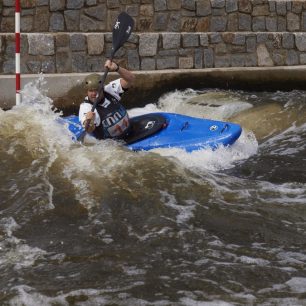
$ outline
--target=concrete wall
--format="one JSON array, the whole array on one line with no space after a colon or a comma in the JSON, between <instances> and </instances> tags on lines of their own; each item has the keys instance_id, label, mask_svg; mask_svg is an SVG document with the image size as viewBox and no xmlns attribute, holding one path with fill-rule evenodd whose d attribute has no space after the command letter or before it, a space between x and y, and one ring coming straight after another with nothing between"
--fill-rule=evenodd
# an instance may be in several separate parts
<instances>
[{"instance_id":1,"label":"concrete wall","mask_svg":"<svg viewBox=\"0 0 306 306\"><path fill-rule=\"evenodd\" d=\"M284 90L301 89L306 90L306 66L293 66L289 67L277 67L261 68L257 67L249 68L232 68L182 69L155 71L135 71L136 79L134 86L124 95L123 102L128 108L144 106L145 104L155 102L163 93L179 89L192 88L196 89L211 88L237 89L254 90ZM67 74L45 74L42 89L47 92L48 97L52 98L56 107L67 113L76 112L85 94L82 82L87 73L71 73ZM0 107L3 109L9 109L15 105L15 90L14 92L15 81L14 76L4 75L0 75ZM38 75L27 74L22 76L22 85L32 82L39 79ZM111 80L117 77L117 73L109 73L107 81Z\"/></svg>"}]
</instances>

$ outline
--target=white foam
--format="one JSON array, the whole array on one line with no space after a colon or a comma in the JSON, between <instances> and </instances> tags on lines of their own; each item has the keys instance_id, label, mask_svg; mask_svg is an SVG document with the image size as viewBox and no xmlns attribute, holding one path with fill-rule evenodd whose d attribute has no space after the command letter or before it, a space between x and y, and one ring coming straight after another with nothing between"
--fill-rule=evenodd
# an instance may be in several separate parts
<instances>
[{"instance_id":1,"label":"white foam","mask_svg":"<svg viewBox=\"0 0 306 306\"><path fill-rule=\"evenodd\" d=\"M178 205L174 195L172 195L165 191L160 191L160 193L162 197L162 202L163 202L165 206L169 207L177 211L176 222L179 224L187 224L187 221L194 216L193 212L195 208L195 206L194 202L188 201L190 202L186 202L186 205Z\"/></svg>"},{"instance_id":2,"label":"white foam","mask_svg":"<svg viewBox=\"0 0 306 306\"><path fill-rule=\"evenodd\" d=\"M300 277L294 277L285 283L290 287L290 288L292 292L299 293L306 293L306 278Z\"/></svg>"},{"instance_id":3,"label":"white foam","mask_svg":"<svg viewBox=\"0 0 306 306\"><path fill-rule=\"evenodd\" d=\"M196 171L200 169L204 170L217 171L234 167L237 162L248 158L256 153L258 148L258 144L253 134L243 132L240 138L231 146L227 147L221 146L215 150L209 148L195 151L189 153L182 149L175 148L165 149L155 149L151 152L156 152L163 156L173 156L177 158L184 166L190 169L194 169Z\"/></svg>"},{"instance_id":4,"label":"white foam","mask_svg":"<svg viewBox=\"0 0 306 306\"><path fill-rule=\"evenodd\" d=\"M19 270L33 265L37 259L43 258L46 253L45 251L39 248L35 247L31 247L26 244L21 240L17 238L13 235L13 231L17 230L20 227L12 217L8 218L2 218L0 221L0 228L6 235L1 239L0 244L1 257L0 258L0 267L5 267L12 266L15 270Z\"/></svg>"}]
</instances>

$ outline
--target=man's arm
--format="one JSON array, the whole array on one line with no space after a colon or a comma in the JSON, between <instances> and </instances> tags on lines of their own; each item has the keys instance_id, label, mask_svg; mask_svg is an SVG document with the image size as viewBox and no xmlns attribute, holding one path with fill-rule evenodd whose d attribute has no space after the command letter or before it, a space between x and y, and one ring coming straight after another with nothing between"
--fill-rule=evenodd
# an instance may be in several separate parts
<instances>
[{"instance_id":1,"label":"man's arm","mask_svg":"<svg viewBox=\"0 0 306 306\"><path fill-rule=\"evenodd\" d=\"M117 71L121 78L120 79L121 87L125 89L129 88L131 86L135 79L135 75L133 73L126 69L109 60L107 60L105 64L105 68L106 66L111 72Z\"/></svg>"}]
</instances>

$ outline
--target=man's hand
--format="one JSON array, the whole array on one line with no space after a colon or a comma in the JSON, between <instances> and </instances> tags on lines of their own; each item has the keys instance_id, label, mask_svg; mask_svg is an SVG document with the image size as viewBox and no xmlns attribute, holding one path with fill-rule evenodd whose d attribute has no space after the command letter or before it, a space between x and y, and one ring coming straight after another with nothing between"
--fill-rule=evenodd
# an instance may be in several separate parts
<instances>
[{"instance_id":1,"label":"man's hand","mask_svg":"<svg viewBox=\"0 0 306 306\"><path fill-rule=\"evenodd\" d=\"M90 133L94 131L95 127L94 121L95 119L95 113L90 111L88 112L87 112L85 116L86 118L83 124L84 127L87 133L88 132Z\"/></svg>"},{"instance_id":2,"label":"man's hand","mask_svg":"<svg viewBox=\"0 0 306 306\"><path fill-rule=\"evenodd\" d=\"M106 68L110 69L108 70L112 72L117 71L118 66L117 64L113 62L108 59L109 60L106 60L105 64L105 68Z\"/></svg>"}]
</instances>

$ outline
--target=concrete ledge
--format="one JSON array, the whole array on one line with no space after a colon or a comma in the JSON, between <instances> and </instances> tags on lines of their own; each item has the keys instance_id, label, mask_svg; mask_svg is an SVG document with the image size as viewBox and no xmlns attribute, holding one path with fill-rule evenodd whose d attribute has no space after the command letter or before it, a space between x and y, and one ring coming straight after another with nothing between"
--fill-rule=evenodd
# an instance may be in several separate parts
<instances>
[{"instance_id":1,"label":"concrete ledge","mask_svg":"<svg viewBox=\"0 0 306 306\"><path fill-rule=\"evenodd\" d=\"M153 71L140 71L134 72L136 76L136 80L134 85L126 94L123 101L129 108L142 106L150 102L154 102L163 93L177 89L194 88L192 89L215 88L242 89L258 91L263 90L271 91L280 90L306 89L306 66L284 66L280 67L224 68L200 69L189 69ZM78 107L84 96L84 90L82 84L84 77L89 73L70 73L68 74L44 74L44 81L42 85L42 89L47 91L47 95L53 100L56 107L65 111L75 111ZM9 109L15 105L15 75L0 75L0 107L3 109ZM22 76L22 89L28 83L39 79L39 75L31 75L27 74ZM119 77L117 73L109 73L108 80Z\"/></svg>"}]
</instances>

